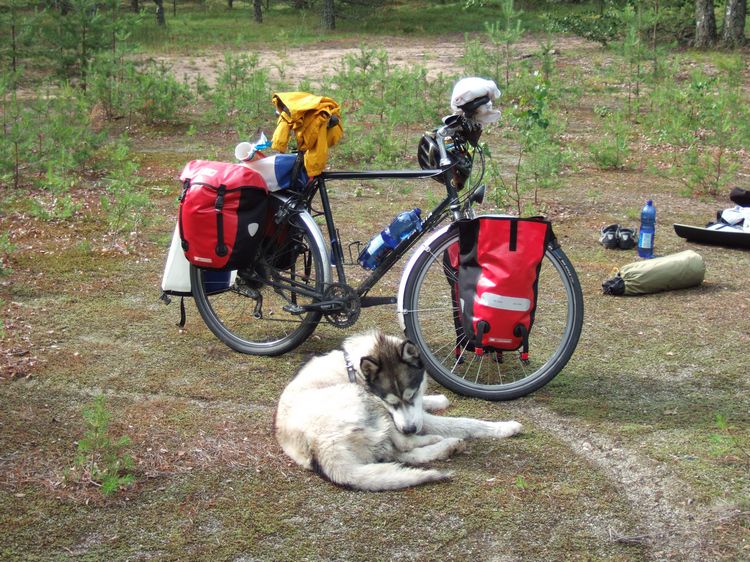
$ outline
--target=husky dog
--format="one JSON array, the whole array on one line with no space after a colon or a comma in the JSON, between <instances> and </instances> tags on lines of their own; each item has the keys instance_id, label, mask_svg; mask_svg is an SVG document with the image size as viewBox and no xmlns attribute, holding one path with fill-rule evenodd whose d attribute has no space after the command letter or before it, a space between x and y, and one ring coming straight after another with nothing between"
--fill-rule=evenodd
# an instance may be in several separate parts
<instances>
[{"instance_id":1,"label":"husky dog","mask_svg":"<svg viewBox=\"0 0 750 562\"><path fill-rule=\"evenodd\" d=\"M342 349L311 359L299 372L282 393L275 416L275 434L284 452L302 467L316 472L336 484L349 488L373 491L392 490L447 479L452 472L407 467L402 464L419 465L447 458L464 449L464 439L476 437L504 438L521 432L521 425L515 421L491 422L467 418L440 417L425 412L447 408L449 401L444 395L424 395L426 380L418 349L412 342L377 332L347 338Z\"/></svg>"}]
</instances>

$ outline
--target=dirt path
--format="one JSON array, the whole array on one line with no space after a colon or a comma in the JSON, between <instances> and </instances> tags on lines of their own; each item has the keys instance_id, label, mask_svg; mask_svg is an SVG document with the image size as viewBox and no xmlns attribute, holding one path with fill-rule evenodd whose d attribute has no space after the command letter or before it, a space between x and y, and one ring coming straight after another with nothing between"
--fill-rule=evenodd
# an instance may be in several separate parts
<instances>
[{"instance_id":1,"label":"dirt path","mask_svg":"<svg viewBox=\"0 0 750 562\"><path fill-rule=\"evenodd\" d=\"M314 86L321 77L334 73L346 56L355 56L362 53L362 49L355 44L330 46L320 45L301 48L288 48L284 50L260 50L247 53L258 57L259 65L268 70L271 79L293 85L308 79ZM432 79L440 73L454 73L459 71L463 45L454 42L441 46L434 44L404 44L402 40L393 40L367 48L383 49L387 52L391 63L397 66L420 64L428 69L428 74ZM155 61L170 66L176 76L191 81L200 74L210 85L215 84L224 54L217 52L211 54L192 57L174 55L155 57ZM235 51L234 55L242 54Z\"/></svg>"},{"instance_id":2,"label":"dirt path","mask_svg":"<svg viewBox=\"0 0 750 562\"><path fill-rule=\"evenodd\" d=\"M359 55L365 50L387 51L389 62L398 67L420 65L425 67L431 80L439 75L461 74L463 68L462 59L465 49L463 36L452 36L440 39L424 38L409 40L402 38L385 38L377 43L369 43L365 49L353 41L331 44L325 43L302 47L291 47L279 50L257 50L247 54L257 55L260 67L268 69L272 80L280 80L293 86L306 79L315 85L321 76L330 75L340 66L345 57ZM201 56L189 57L175 55L156 57L157 62L164 63L173 69L175 76L192 80L199 74L210 84L214 84L225 54L217 52ZM555 48L558 53L574 50L578 51L596 49L594 44L575 38L564 38L555 43ZM539 45L537 40L531 37L517 44L516 49L519 58L528 58L538 51ZM242 54L234 51L233 55Z\"/></svg>"},{"instance_id":3,"label":"dirt path","mask_svg":"<svg viewBox=\"0 0 750 562\"><path fill-rule=\"evenodd\" d=\"M621 446L605 435L556 414L542 405L526 403L518 410L518 415L526 415L542 430L550 433L567 445L572 453L603 471L607 476L622 492L629 502L642 530L642 534L631 536L623 535L614 528L599 531L608 533L612 541L648 545L653 558L657 560L675 560L701 562L712 558L706 552L710 549L705 537L718 520L730 517L737 512L737 507L721 503L702 509L696 506L690 486L674 474L666 464L658 464L634 450Z\"/></svg>"}]
</instances>

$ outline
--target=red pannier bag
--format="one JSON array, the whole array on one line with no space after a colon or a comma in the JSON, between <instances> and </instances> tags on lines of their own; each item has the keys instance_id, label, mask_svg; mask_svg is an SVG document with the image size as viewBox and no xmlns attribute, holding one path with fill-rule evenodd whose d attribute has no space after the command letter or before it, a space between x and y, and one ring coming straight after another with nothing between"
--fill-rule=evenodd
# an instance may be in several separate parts
<instances>
[{"instance_id":1,"label":"red pannier bag","mask_svg":"<svg viewBox=\"0 0 750 562\"><path fill-rule=\"evenodd\" d=\"M458 300L461 324L464 337L460 347L480 354L486 351L510 351L522 348L521 360L528 359L529 336L535 316L539 274L546 247L555 240L550 222L539 218L520 218L504 216L485 216L457 222L459 237L458 260Z\"/></svg>"},{"instance_id":2,"label":"red pannier bag","mask_svg":"<svg viewBox=\"0 0 750 562\"><path fill-rule=\"evenodd\" d=\"M187 163L180 177L183 184L178 221L182 248L188 261L198 267L215 270L234 270L243 268L252 262L265 232L268 202L268 190L262 175L244 165L210 161L197 160Z\"/></svg>"}]
</instances>

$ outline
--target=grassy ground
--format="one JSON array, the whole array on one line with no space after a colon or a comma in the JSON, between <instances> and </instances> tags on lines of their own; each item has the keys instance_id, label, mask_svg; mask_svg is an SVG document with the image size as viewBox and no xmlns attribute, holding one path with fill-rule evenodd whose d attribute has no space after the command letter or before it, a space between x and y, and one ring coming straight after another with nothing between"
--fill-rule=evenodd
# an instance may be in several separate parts
<instances>
[{"instance_id":1,"label":"grassy ground","mask_svg":"<svg viewBox=\"0 0 750 562\"><path fill-rule=\"evenodd\" d=\"M49 560L81 559L364 560L738 560L750 557L750 383L747 377L748 251L691 245L673 234L671 223L704 224L729 200L701 201L678 196L675 186L643 170L636 152L629 172L600 172L583 161L564 177L563 187L543 194L558 236L581 277L586 303L585 329L576 354L561 376L535 395L510 403L488 403L448 394L454 403L448 414L522 421L526 432L510 441L473 441L465 454L445 463L457 474L453 481L400 492L371 494L341 490L298 468L282 454L271 433L273 411L278 394L308 354L336 348L348 333L324 325L298 351L273 359L236 355L209 334L190 301L186 330L177 329L178 309L158 302L160 277L175 216L176 174L185 159L233 148L214 135L190 137L135 131L142 176L137 184L153 193L150 227L126 244L114 244L96 219L96 194L78 194L90 203L74 222L44 223L31 218L20 197L0 213L0 226L12 233L11 272L0 278L3 320L0 344L0 559ZM706 282L698 288L636 298L602 296L600 286L614 267L636 260L635 252L605 251L597 242L600 226L615 222L636 227L637 209L650 197L658 207L657 253L664 255L691 247L702 255L707 265ZM96 487L65 480L84 430L82 408L102 392L106 397L114 434L131 436L137 484L105 500ZM344 234L366 239L387 220L362 220L363 216L390 217L407 206L424 202L437 183L364 188L356 198L354 185L334 190L333 203ZM571 114L571 143L586 143L594 103L589 96ZM393 308L367 309L356 329L379 326L395 334L398 329ZM595 46L563 50L557 59L561 67L580 67L584 57L601 56ZM383 294L395 293L398 274L386 278Z\"/></svg>"}]
</instances>

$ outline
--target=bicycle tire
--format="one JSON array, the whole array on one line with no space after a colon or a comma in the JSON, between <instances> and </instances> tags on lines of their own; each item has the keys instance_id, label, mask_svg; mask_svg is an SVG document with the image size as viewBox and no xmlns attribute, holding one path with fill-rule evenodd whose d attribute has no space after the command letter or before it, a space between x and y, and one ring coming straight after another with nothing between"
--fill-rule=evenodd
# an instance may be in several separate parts
<instances>
[{"instance_id":1,"label":"bicycle tire","mask_svg":"<svg viewBox=\"0 0 750 562\"><path fill-rule=\"evenodd\" d=\"M583 323L583 298L580 283L573 267L561 248L547 248L540 271L536 316L530 335L530 363L524 364L516 351L478 355L464 348L457 357L456 350L456 329L453 321L454 303L447 275L454 274L444 266L443 252L458 240L457 229L445 229L422 246L416 255L404 281L402 315L406 335L419 347L427 371L436 382L460 394L495 401L516 399L537 390L549 382L564 368L577 346Z\"/></svg>"},{"instance_id":2,"label":"bicycle tire","mask_svg":"<svg viewBox=\"0 0 750 562\"><path fill-rule=\"evenodd\" d=\"M294 314L288 307L314 302L319 299L303 295L292 289L274 288L268 281L281 282L282 278L293 279L301 289L310 289L321 295L329 279L329 265L319 230L315 233L311 224L298 214L291 217L287 228L277 228L275 234L264 238L255 261L246 269L232 274L230 286L217 291L207 290L204 280L207 271L191 265L190 272L192 293L200 315L211 332L232 349L245 354L271 356L283 354L299 346L313 333L322 316L321 312L311 311Z\"/></svg>"}]
</instances>

